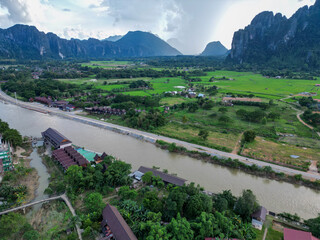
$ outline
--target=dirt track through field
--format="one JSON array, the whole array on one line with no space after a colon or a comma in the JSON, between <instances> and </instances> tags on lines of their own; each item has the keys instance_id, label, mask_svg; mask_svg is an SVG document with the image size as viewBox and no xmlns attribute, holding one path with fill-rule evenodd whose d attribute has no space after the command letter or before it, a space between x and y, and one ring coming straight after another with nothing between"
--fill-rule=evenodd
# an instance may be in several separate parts
<instances>
[{"instance_id":1,"label":"dirt track through field","mask_svg":"<svg viewBox=\"0 0 320 240\"><path fill-rule=\"evenodd\" d=\"M232 154L238 154L238 152L240 149L241 145L241 141L243 134L244 133L241 133L235 146L232 152Z\"/></svg>"}]
</instances>

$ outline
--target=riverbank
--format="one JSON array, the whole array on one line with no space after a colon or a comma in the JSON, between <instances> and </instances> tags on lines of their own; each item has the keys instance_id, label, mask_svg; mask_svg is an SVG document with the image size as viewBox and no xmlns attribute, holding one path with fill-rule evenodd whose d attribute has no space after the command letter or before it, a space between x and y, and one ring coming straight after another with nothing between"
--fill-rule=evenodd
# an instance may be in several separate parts
<instances>
[{"instance_id":1,"label":"riverbank","mask_svg":"<svg viewBox=\"0 0 320 240\"><path fill-rule=\"evenodd\" d=\"M13 163L16 169L17 168L18 168L17 173L18 171L15 184L21 185L25 185L27 187L27 191L28 193L25 199L24 198L24 203L27 203L33 201L36 197L36 192L39 186L39 177L37 169L33 168L31 165L32 158L30 157L33 151L32 145L31 143L27 143L22 147L17 147L13 153Z\"/></svg>"},{"instance_id":2,"label":"riverbank","mask_svg":"<svg viewBox=\"0 0 320 240\"><path fill-rule=\"evenodd\" d=\"M315 173L311 173L300 171L285 167L269 163L263 162L258 160L237 155L198 145L162 136L125 127L92 119L79 116L73 114L68 112L64 112L59 110L46 107L38 104L36 105L29 103L25 103L14 99L4 93L5 92L0 91L0 98L1 98L11 103L30 110L40 111L47 111L51 114L67 119L87 124L93 126L109 130L136 138L137 139L146 141L150 142L154 144L158 140L165 141L171 143L175 143L184 147L191 151L201 149L205 152L213 156L236 159L249 166L254 164L260 167L270 166L275 172L283 172L287 175L293 176L301 174L302 178L309 180L320 180L320 174Z\"/></svg>"},{"instance_id":3,"label":"riverbank","mask_svg":"<svg viewBox=\"0 0 320 240\"><path fill-rule=\"evenodd\" d=\"M228 159L220 158L216 156L212 156L206 153L197 151L190 151L183 147L172 144L162 141L157 141L156 146L166 150L188 156L202 161L208 163L217 164L231 168L241 170L249 174L256 176L278 181L284 181L291 184L300 185L311 188L316 190L320 190L320 180L311 181L309 180L303 179L301 175L293 175L295 176L286 175L282 172L277 172L273 171L271 167L260 167L254 164L250 165L243 164L243 163L236 159Z\"/></svg>"},{"instance_id":4,"label":"riverbank","mask_svg":"<svg viewBox=\"0 0 320 240\"><path fill-rule=\"evenodd\" d=\"M58 117L27 110L11 104L4 104L0 102L0 118L5 121L10 122L10 126L19 130L23 135L28 136L41 137L40 133L50 127L54 128L72 140L75 145L84 147L100 153L104 151L132 165L133 170L137 170L141 166L151 167L156 166L162 169L167 169L169 173L174 173L193 182L202 186L210 192L221 192L226 189L230 189L235 195L239 196L243 189L251 189L257 196L260 203L268 209L272 209L276 212L280 212L285 211L293 214L296 213L305 219L315 217L320 210L319 196L319 192L303 186L299 186L279 181L275 181L255 176L236 169L215 164L207 163L184 155L172 153L163 150L145 141L141 141L128 136L74 121Z\"/></svg>"}]
</instances>

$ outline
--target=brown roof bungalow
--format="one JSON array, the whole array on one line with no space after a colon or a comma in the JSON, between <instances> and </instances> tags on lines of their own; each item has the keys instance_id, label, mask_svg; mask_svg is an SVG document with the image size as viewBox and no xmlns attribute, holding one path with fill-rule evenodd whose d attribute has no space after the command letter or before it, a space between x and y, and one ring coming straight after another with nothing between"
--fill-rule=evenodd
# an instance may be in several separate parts
<instances>
[{"instance_id":1,"label":"brown roof bungalow","mask_svg":"<svg viewBox=\"0 0 320 240\"><path fill-rule=\"evenodd\" d=\"M104 236L101 240L113 239L120 240L137 240L137 239L133 232L119 212L116 207L110 205L110 204L106 204L108 205L104 208L102 215L103 215L103 220L101 223L102 231Z\"/></svg>"},{"instance_id":2,"label":"brown roof bungalow","mask_svg":"<svg viewBox=\"0 0 320 240\"><path fill-rule=\"evenodd\" d=\"M176 185L179 186L183 186L185 184L186 180L175 176L170 175L154 169L142 166L137 170L140 172L144 173L148 172L152 172L154 176L157 176L161 178L165 183L170 184Z\"/></svg>"},{"instance_id":3,"label":"brown roof bungalow","mask_svg":"<svg viewBox=\"0 0 320 240\"><path fill-rule=\"evenodd\" d=\"M57 149L52 152L52 157L64 170L65 172L70 166L75 165L86 167L89 163L89 162L71 146L68 146L68 147Z\"/></svg>"}]
</instances>

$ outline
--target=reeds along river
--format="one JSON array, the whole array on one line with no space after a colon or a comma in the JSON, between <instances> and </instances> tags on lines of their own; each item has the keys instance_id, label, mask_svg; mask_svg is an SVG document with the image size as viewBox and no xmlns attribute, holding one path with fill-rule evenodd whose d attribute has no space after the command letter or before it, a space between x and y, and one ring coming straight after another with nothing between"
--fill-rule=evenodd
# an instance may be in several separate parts
<instances>
[{"instance_id":1,"label":"reeds along river","mask_svg":"<svg viewBox=\"0 0 320 240\"><path fill-rule=\"evenodd\" d=\"M213 192L219 192L230 189L234 195L239 195L243 189L251 189L257 197L261 205L274 212L283 212L296 213L305 219L316 217L320 211L320 192L304 187L253 176L237 170L231 169L208 163L203 162L189 157L171 153L160 149L152 144L110 131L91 126L74 121L32 111L9 104L0 103L0 118L10 124L10 127L18 129L22 135L29 136L40 137L41 133L49 127L53 127L71 140L75 144L97 152L105 152L114 156L132 165L133 170L143 165L149 167L156 166L162 169L166 169L171 173L176 173L178 176L201 185L207 190Z\"/></svg>"}]
</instances>

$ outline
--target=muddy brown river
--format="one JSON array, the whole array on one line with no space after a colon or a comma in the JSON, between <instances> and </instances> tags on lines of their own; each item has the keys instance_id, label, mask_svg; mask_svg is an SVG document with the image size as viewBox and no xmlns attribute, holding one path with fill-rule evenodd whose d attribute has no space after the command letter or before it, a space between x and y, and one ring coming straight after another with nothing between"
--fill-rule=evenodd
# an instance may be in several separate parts
<instances>
[{"instance_id":1,"label":"muddy brown river","mask_svg":"<svg viewBox=\"0 0 320 240\"><path fill-rule=\"evenodd\" d=\"M296 213L304 219L315 217L320 213L320 192L304 187L253 176L240 171L213 164L205 163L189 157L171 153L160 149L150 143L144 142L128 136L123 135L107 130L87 125L82 123L32 111L9 104L4 104L0 102L0 118L10 124L10 127L18 129L22 135L28 136L41 137L41 132L50 127L55 128L72 141L76 145L98 152L105 152L114 156L132 165L132 169L136 171L141 165L149 167L156 166L162 169L166 169L171 173L176 173L178 176L201 185L207 190L213 192L219 192L230 189L237 196L245 189L251 189L257 197L261 205L265 206L268 210L280 213L283 212Z\"/></svg>"}]
</instances>

